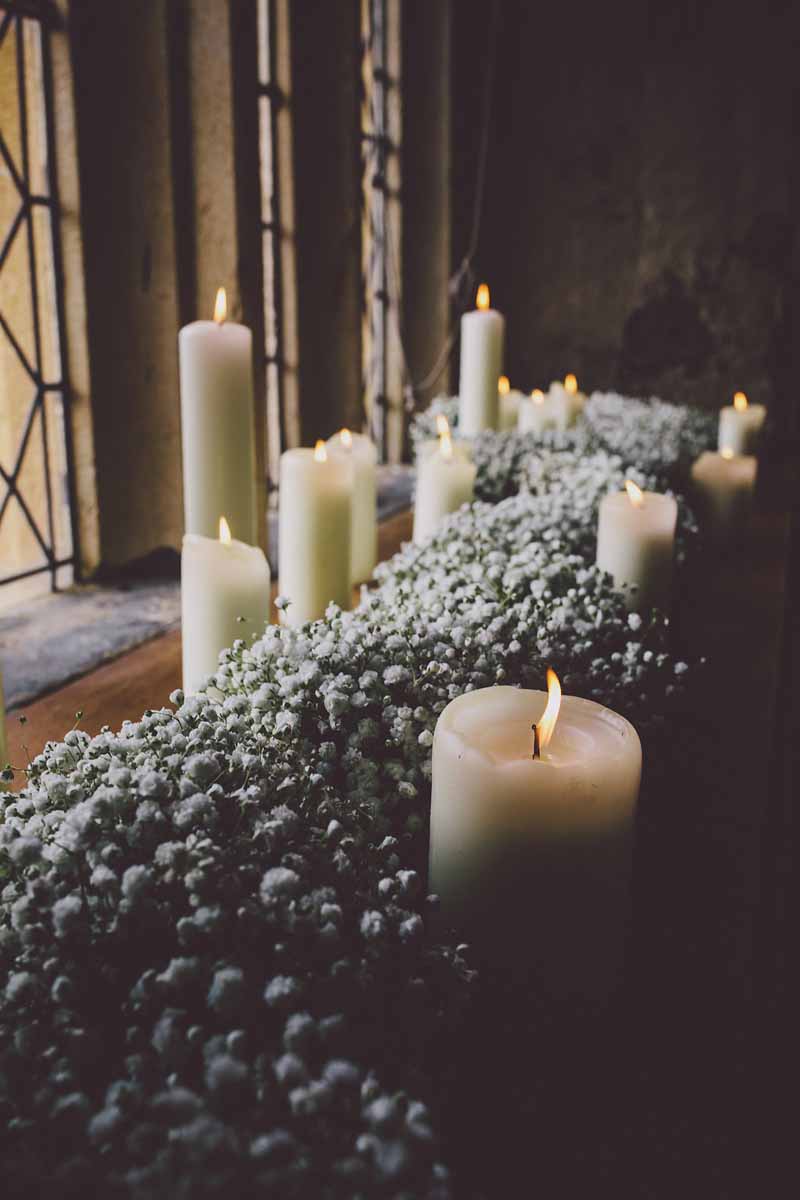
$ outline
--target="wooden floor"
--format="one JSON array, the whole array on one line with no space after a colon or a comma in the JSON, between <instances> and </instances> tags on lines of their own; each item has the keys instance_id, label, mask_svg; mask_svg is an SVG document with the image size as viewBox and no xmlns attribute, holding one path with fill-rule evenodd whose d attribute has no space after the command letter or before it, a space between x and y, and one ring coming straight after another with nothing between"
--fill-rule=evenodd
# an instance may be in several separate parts
<instances>
[{"instance_id":1,"label":"wooden floor","mask_svg":"<svg viewBox=\"0 0 800 1200\"><path fill-rule=\"evenodd\" d=\"M46 696L7 715L8 756L14 768L22 768L43 748L47 741L60 739L77 723L90 734L98 732L104 725L117 730L125 719L138 719L146 709L159 707L166 703L170 693L181 684L181 631L176 630L153 639ZM390 558L411 535L412 513L406 510L382 523L379 530L379 559ZM18 789L25 784L25 775L19 770L12 786ZM26 718L23 725L19 719L21 713ZM278 589L273 586L273 600Z\"/></svg>"}]
</instances>

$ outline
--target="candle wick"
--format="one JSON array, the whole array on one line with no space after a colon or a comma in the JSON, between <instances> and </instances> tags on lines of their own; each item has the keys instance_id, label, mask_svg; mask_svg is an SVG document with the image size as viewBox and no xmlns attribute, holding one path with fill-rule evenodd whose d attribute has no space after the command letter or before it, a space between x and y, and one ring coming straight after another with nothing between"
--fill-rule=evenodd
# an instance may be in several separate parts
<instances>
[{"instance_id":1,"label":"candle wick","mask_svg":"<svg viewBox=\"0 0 800 1200\"><path fill-rule=\"evenodd\" d=\"M534 761L541 758L541 749L540 738L537 724L535 723L531 725L534 741L532 758Z\"/></svg>"}]
</instances>

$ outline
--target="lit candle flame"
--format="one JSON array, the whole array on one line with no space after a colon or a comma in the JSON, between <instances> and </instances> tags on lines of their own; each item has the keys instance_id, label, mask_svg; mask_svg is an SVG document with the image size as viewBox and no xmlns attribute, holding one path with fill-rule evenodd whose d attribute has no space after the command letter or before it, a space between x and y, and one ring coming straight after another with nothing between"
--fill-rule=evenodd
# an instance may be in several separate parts
<instances>
[{"instance_id":1,"label":"lit candle flame","mask_svg":"<svg viewBox=\"0 0 800 1200\"><path fill-rule=\"evenodd\" d=\"M440 456L447 461L453 460L453 445L451 436L448 430L440 434L439 447Z\"/></svg>"},{"instance_id":2,"label":"lit candle flame","mask_svg":"<svg viewBox=\"0 0 800 1200\"><path fill-rule=\"evenodd\" d=\"M565 376L564 385L565 391L570 394L577 394L577 380L575 374L570 373Z\"/></svg>"},{"instance_id":3,"label":"lit candle flame","mask_svg":"<svg viewBox=\"0 0 800 1200\"><path fill-rule=\"evenodd\" d=\"M643 506L644 502L644 493L632 480L625 480L625 487L629 500L634 507L639 508Z\"/></svg>"},{"instance_id":4,"label":"lit candle flame","mask_svg":"<svg viewBox=\"0 0 800 1200\"><path fill-rule=\"evenodd\" d=\"M352 435L349 429L345 427L340 432L340 441L343 447L348 450L352 449L353 441Z\"/></svg>"},{"instance_id":5,"label":"lit candle flame","mask_svg":"<svg viewBox=\"0 0 800 1200\"><path fill-rule=\"evenodd\" d=\"M314 460L318 462L326 462L328 457L325 442L319 438L315 444L314 455Z\"/></svg>"},{"instance_id":6,"label":"lit candle flame","mask_svg":"<svg viewBox=\"0 0 800 1200\"><path fill-rule=\"evenodd\" d=\"M534 389L531 393L531 398L534 404L538 405L542 405L545 399L543 391L539 389Z\"/></svg>"},{"instance_id":7,"label":"lit candle flame","mask_svg":"<svg viewBox=\"0 0 800 1200\"><path fill-rule=\"evenodd\" d=\"M437 435L449 434L450 430L449 423L446 415L440 412L436 417L436 425Z\"/></svg>"},{"instance_id":8,"label":"lit candle flame","mask_svg":"<svg viewBox=\"0 0 800 1200\"><path fill-rule=\"evenodd\" d=\"M748 406L748 401L745 393L741 392L736 392L733 398L733 405L736 411L741 412L745 411Z\"/></svg>"},{"instance_id":9,"label":"lit candle flame","mask_svg":"<svg viewBox=\"0 0 800 1200\"><path fill-rule=\"evenodd\" d=\"M232 539L229 525L225 517L221 516L219 520L219 540L222 544L229 545Z\"/></svg>"},{"instance_id":10,"label":"lit candle flame","mask_svg":"<svg viewBox=\"0 0 800 1200\"><path fill-rule=\"evenodd\" d=\"M227 305L226 292L224 287L220 287L217 292L215 301L214 312L214 321L220 326L225 323L227 315Z\"/></svg>"},{"instance_id":11,"label":"lit candle flame","mask_svg":"<svg viewBox=\"0 0 800 1200\"><path fill-rule=\"evenodd\" d=\"M498 380L498 392L501 396L508 395L510 388L510 382L507 376L501 375Z\"/></svg>"},{"instance_id":12,"label":"lit candle flame","mask_svg":"<svg viewBox=\"0 0 800 1200\"><path fill-rule=\"evenodd\" d=\"M561 688L559 680L552 668L547 668L548 699L546 706L539 722L533 726L534 736L534 759L540 757L551 741L558 717L561 704Z\"/></svg>"},{"instance_id":13,"label":"lit candle flame","mask_svg":"<svg viewBox=\"0 0 800 1200\"><path fill-rule=\"evenodd\" d=\"M726 447L721 449L720 453L722 458L728 461L734 459L734 450L728 447Z\"/></svg>"},{"instance_id":14,"label":"lit candle flame","mask_svg":"<svg viewBox=\"0 0 800 1200\"><path fill-rule=\"evenodd\" d=\"M488 285L483 282L478 289L476 297L476 306L478 310L483 311L488 310L490 306L490 293Z\"/></svg>"}]
</instances>

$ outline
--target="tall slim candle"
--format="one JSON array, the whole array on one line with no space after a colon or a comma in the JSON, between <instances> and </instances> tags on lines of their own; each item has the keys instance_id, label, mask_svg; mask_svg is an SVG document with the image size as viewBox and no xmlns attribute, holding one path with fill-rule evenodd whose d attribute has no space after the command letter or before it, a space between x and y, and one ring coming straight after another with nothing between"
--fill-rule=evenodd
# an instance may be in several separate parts
<instances>
[{"instance_id":1,"label":"tall slim candle","mask_svg":"<svg viewBox=\"0 0 800 1200\"><path fill-rule=\"evenodd\" d=\"M466 456L465 447L454 448L449 432L442 432L437 450L422 455L417 461L417 477L414 509L413 542L422 542L436 530L444 517L473 499L476 467Z\"/></svg>"},{"instance_id":2,"label":"tall slim candle","mask_svg":"<svg viewBox=\"0 0 800 1200\"><path fill-rule=\"evenodd\" d=\"M232 539L225 517L219 520L219 537L214 539L195 534L184 535L181 568L183 687L188 694L197 691L207 677L216 671L220 652L239 638L248 642L262 633L269 619L270 595L270 572L265 556L260 549Z\"/></svg>"},{"instance_id":3,"label":"tall slim candle","mask_svg":"<svg viewBox=\"0 0 800 1200\"><path fill-rule=\"evenodd\" d=\"M340 455L349 463L353 473L351 541L351 584L368 581L372 576L377 560L377 448L370 438L362 434L353 433L348 429L343 429L328 440L328 450L333 455Z\"/></svg>"},{"instance_id":4,"label":"tall slim candle","mask_svg":"<svg viewBox=\"0 0 800 1200\"><path fill-rule=\"evenodd\" d=\"M482 283L477 294L475 310L464 314L461 321L459 401L459 432L468 437L487 429L496 430L499 426L499 404L498 383L502 368L505 321L500 313L490 308L490 298L488 286Z\"/></svg>"},{"instance_id":5,"label":"tall slim candle","mask_svg":"<svg viewBox=\"0 0 800 1200\"><path fill-rule=\"evenodd\" d=\"M351 463L341 455L329 455L324 441L318 441L315 450L305 448L286 450L281 457L280 470L279 536L279 592L291 602L281 613L282 624L297 625L322 618L329 603L335 603L343 609L349 609L351 598L351 536L353 473Z\"/></svg>"},{"instance_id":6,"label":"tall slim candle","mask_svg":"<svg viewBox=\"0 0 800 1200\"><path fill-rule=\"evenodd\" d=\"M253 545L257 540L257 515L252 364L252 333L247 327L226 321L225 290L219 289L213 321L198 320L180 330L179 344L185 532L216 539L220 514L225 513L234 539Z\"/></svg>"}]
</instances>

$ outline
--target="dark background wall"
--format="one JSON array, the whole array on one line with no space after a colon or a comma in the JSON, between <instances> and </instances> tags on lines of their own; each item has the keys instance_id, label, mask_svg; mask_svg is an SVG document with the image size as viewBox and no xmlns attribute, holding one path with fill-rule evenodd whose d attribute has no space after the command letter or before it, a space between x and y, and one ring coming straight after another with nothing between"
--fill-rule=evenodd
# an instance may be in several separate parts
<instances>
[{"instance_id":1,"label":"dark background wall","mask_svg":"<svg viewBox=\"0 0 800 1200\"><path fill-rule=\"evenodd\" d=\"M798 109L797 70L800 10L788 4L630 0L604 5L548 5L500 0L487 186L475 270L492 284L493 302L507 314L507 367L512 380L529 389L574 369L585 388L611 387L716 406L739 387L788 421L793 399L791 350L797 311L800 158L792 136ZM491 5L460 5L453 23L453 261L456 266L468 237L475 178L480 106L489 40Z\"/></svg>"}]
</instances>

